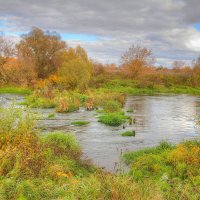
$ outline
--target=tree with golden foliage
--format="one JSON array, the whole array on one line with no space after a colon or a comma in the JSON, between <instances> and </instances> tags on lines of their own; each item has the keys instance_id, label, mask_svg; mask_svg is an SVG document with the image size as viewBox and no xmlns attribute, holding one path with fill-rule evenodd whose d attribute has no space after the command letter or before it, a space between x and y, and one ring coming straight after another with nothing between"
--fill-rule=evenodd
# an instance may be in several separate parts
<instances>
[{"instance_id":1,"label":"tree with golden foliage","mask_svg":"<svg viewBox=\"0 0 200 200\"><path fill-rule=\"evenodd\" d=\"M64 61L58 71L58 75L59 83L60 87L69 89L73 89L77 88L82 90L86 89L90 80L92 73L92 66L90 61L85 50L82 47L78 46L75 49L71 48L68 49L68 51L64 52L62 56L63 61Z\"/></svg>"}]
</instances>

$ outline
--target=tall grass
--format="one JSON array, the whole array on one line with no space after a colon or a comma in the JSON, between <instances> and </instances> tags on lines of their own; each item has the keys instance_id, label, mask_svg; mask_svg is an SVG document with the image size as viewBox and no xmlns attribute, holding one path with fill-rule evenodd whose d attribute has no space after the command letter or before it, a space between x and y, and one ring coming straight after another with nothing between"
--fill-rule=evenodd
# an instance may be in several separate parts
<instances>
[{"instance_id":1,"label":"tall grass","mask_svg":"<svg viewBox=\"0 0 200 200\"><path fill-rule=\"evenodd\" d=\"M158 184L164 195L165 199L200 199L200 183L199 178L200 170L199 166L200 162L200 141L190 141L184 142L176 146L174 146L165 142L160 144L157 148L151 148L143 150L136 152L131 152L127 153L124 157L127 163L131 166L130 174L136 182L142 182L148 180L158 183Z\"/></svg>"}]
</instances>

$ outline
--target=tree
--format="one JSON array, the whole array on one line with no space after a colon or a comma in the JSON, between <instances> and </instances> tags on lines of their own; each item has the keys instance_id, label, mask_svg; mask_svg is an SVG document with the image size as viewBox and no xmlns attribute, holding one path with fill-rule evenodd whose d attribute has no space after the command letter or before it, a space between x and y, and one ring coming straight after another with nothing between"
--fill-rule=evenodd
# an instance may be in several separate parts
<instances>
[{"instance_id":1,"label":"tree","mask_svg":"<svg viewBox=\"0 0 200 200\"><path fill-rule=\"evenodd\" d=\"M193 75L192 80L193 78L192 82L193 80L193 86L200 86L200 56L199 56L194 63L193 70Z\"/></svg>"},{"instance_id":2,"label":"tree","mask_svg":"<svg viewBox=\"0 0 200 200\"><path fill-rule=\"evenodd\" d=\"M83 90L87 88L89 81L91 77L91 64L85 61L80 58L76 58L72 60L71 60L68 62L64 62L58 72L59 81L59 85L65 88L69 89L73 89L77 88Z\"/></svg>"},{"instance_id":3,"label":"tree","mask_svg":"<svg viewBox=\"0 0 200 200\"><path fill-rule=\"evenodd\" d=\"M127 76L130 78L136 78L140 76L140 74L142 74L147 67L152 66L153 62L154 62L154 58L152 54L152 51L144 47L132 45L122 56L121 59L121 65L126 76Z\"/></svg>"},{"instance_id":4,"label":"tree","mask_svg":"<svg viewBox=\"0 0 200 200\"><path fill-rule=\"evenodd\" d=\"M172 63L174 69L179 69L186 66L185 62L183 61L177 60Z\"/></svg>"},{"instance_id":5,"label":"tree","mask_svg":"<svg viewBox=\"0 0 200 200\"><path fill-rule=\"evenodd\" d=\"M61 52L65 51L67 47L66 43L63 40L62 42L60 37L57 33L48 31L44 32L44 31L38 28L33 28L28 34L22 35L22 38L20 42L17 46L19 60L20 60L25 64L23 65L28 65L36 71L38 79L39 78L46 78L50 75L56 72L58 68L61 64L61 60L60 58Z\"/></svg>"},{"instance_id":6,"label":"tree","mask_svg":"<svg viewBox=\"0 0 200 200\"><path fill-rule=\"evenodd\" d=\"M7 74L8 75L5 69L5 67L10 60L10 58L14 56L15 50L11 41L10 41L3 36L3 32L1 35L0 33L0 78L1 82L6 82L7 78Z\"/></svg>"}]
</instances>

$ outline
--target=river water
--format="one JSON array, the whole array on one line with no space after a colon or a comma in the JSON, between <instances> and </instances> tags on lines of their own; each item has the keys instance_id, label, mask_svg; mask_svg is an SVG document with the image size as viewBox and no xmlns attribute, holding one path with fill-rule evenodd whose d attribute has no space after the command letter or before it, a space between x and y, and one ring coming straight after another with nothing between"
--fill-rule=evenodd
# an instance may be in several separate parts
<instances>
[{"instance_id":1,"label":"river water","mask_svg":"<svg viewBox=\"0 0 200 200\"><path fill-rule=\"evenodd\" d=\"M175 143L180 142L184 140L198 138L200 134L200 130L195 122L200 114L200 97L184 95L175 95L171 96L138 96L128 97L123 111L130 109L134 109L134 113L126 113L127 115L131 115L136 119L136 123L132 125L125 124L125 129L121 127L109 127L98 122L98 116L99 114L94 111L87 111L83 108L76 112L65 114L56 113L55 118L51 119L47 119L48 114L56 112L52 109L41 109L37 110L41 113L43 119L38 121L38 126L42 128L45 135L48 131L58 130L66 132L71 132L74 134L81 145L84 153L84 156L90 159L98 166L102 167L113 172L119 162L121 153L132 150L136 150L157 145L161 141L163 140ZM23 100L23 96L4 94L6 95L0 95L0 106L6 106L10 105L14 98L17 103ZM135 137L122 137L121 133L127 130L133 130L137 133ZM71 125L71 122L78 121L83 121L83 120L91 122L87 125L78 127Z\"/></svg>"}]
</instances>

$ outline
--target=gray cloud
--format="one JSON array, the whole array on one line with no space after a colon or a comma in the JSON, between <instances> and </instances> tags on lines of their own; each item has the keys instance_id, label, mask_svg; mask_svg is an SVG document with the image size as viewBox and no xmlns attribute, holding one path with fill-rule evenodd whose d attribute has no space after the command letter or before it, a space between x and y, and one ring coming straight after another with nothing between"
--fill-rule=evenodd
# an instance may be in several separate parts
<instances>
[{"instance_id":1,"label":"gray cloud","mask_svg":"<svg viewBox=\"0 0 200 200\"><path fill-rule=\"evenodd\" d=\"M98 36L96 41L87 41L69 40L68 43L72 45L80 44L88 50L90 56L104 62L118 62L121 54L132 44L137 44L145 46L152 49L157 58L157 64L169 64L172 60L181 59L189 62L197 57L200 50L200 33L193 28L193 24L199 22L200 16L200 2L197 0L139 0L141 1L133 0L100 0L39 0L32 1L28 0L0 0L0 20L6 21L5 31L29 31L31 26L37 26L44 29L54 30L58 32L69 33L78 33Z\"/></svg>"}]
</instances>

